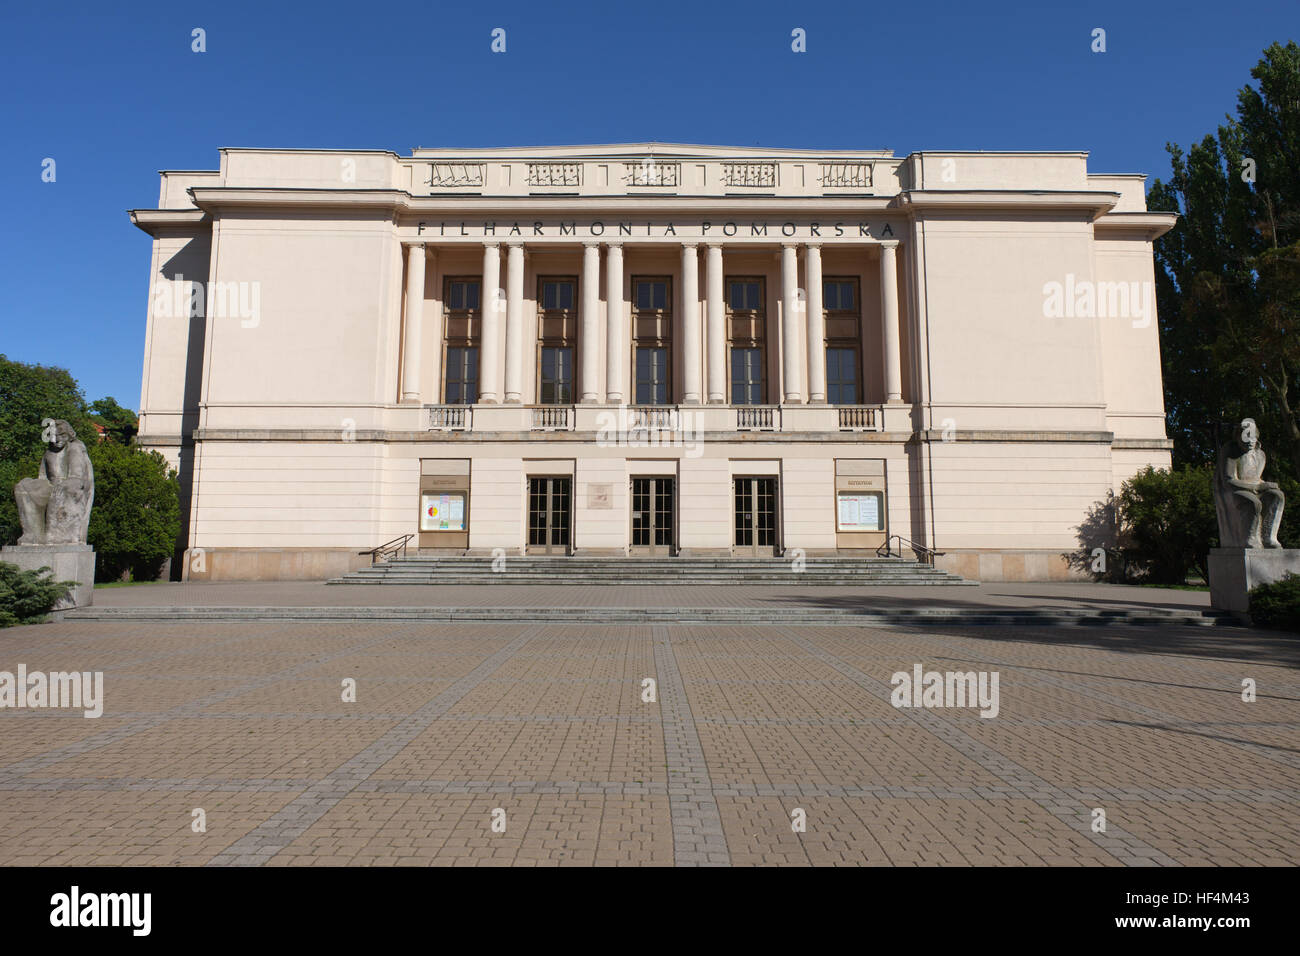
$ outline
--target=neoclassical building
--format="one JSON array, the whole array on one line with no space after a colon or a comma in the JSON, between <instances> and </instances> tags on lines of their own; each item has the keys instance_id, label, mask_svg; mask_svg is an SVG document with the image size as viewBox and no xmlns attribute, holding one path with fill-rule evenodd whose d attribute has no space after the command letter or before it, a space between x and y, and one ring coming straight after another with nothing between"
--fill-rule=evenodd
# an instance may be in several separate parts
<instances>
[{"instance_id":1,"label":"neoclassical building","mask_svg":"<svg viewBox=\"0 0 1300 956\"><path fill-rule=\"evenodd\" d=\"M1086 153L826 151L632 144L609 146L388 151L222 149L217 171L163 171L158 207L129 213L153 241L139 440L179 468L184 500L185 573L192 578L326 578L370 560L357 553L406 534L424 554L708 555L873 555L884 542L939 550L938 565L982 581L1063 578L1087 509L1144 465L1167 466L1151 244L1174 216L1146 211L1142 176L1089 173Z\"/></svg>"}]
</instances>

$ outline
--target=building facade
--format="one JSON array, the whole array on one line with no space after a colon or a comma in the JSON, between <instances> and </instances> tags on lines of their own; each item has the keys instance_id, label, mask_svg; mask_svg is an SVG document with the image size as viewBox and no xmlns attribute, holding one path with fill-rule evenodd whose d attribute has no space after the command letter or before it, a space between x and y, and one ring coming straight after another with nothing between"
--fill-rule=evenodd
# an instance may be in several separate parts
<instances>
[{"instance_id":1,"label":"building facade","mask_svg":"<svg viewBox=\"0 0 1300 956\"><path fill-rule=\"evenodd\" d=\"M1150 243L1173 225L1173 215L1146 211L1142 176L1089 174L1086 153L829 152L635 144L614 146L412 152L223 149L218 171L163 171L158 208L130 213L154 241L138 442L165 455L182 475L184 574L192 579L325 578L369 561L357 553L406 534L426 554L867 555L898 539L940 551L938 565L982 581L1065 578L1087 511L1144 465L1168 466Z\"/></svg>"}]
</instances>

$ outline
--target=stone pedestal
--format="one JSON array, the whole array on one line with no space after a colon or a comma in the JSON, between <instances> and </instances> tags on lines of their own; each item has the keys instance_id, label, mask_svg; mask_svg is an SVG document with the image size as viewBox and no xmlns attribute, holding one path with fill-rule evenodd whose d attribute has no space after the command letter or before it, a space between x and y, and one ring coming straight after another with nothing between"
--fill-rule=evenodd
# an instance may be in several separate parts
<instances>
[{"instance_id":1,"label":"stone pedestal","mask_svg":"<svg viewBox=\"0 0 1300 956\"><path fill-rule=\"evenodd\" d=\"M1281 580L1288 572L1300 575L1300 549L1216 548L1209 552L1208 565L1212 607L1242 613L1248 611L1248 594L1252 588Z\"/></svg>"},{"instance_id":2,"label":"stone pedestal","mask_svg":"<svg viewBox=\"0 0 1300 956\"><path fill-rule=\"evenodd\" d=\"M0 547L0 562L13 564L24 570L34 570L44 567L50 567L54 581L76 581L77 585L69 591L66 597L55 604L53 610L64 610L76 607L90 606L93 602L95 563L95 552L90 545L63 544L59 545L21 545Z\"/></svg>"}]
</instances>

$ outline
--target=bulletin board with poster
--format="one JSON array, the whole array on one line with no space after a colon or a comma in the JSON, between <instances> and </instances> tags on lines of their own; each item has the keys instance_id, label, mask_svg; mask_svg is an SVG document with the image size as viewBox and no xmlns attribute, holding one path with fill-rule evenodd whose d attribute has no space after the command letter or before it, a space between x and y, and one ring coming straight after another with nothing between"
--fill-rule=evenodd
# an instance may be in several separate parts
<instances>
[{"instance_id":1,"label":"bulletin board with poster","mask_svg":"<svg viewBox=\"0 0 1300 956\"><path fill-rule=\"evenodd\" d=\"M837 530L841 532L878 532L884 530L883 519L883 491L838 491L837 496Z\"/></svg>"},{"instance_id":2,"label":"bulletin board with poster","mask_svg":"<svg viewBox=\"0 0 1300 956\"><path fill-rule=\"evenodd\" d=\"M468 539L470 498L469 475L422 475L419 495L418 542L419 548L433 551L462 552L468 547Z\"/></svg>"},{"instance_id":3,"label":"bulletin board with poster","mask_svg":"<svg viewBox=\"0 0 1300 956\"><path fill-rule=\"evenodd\" d=\"M446 531L461 532L465 531L466 495L462 492L435 491L422 493L421 504L420 531L425 532Z\"/></svg>"}]
</instances>

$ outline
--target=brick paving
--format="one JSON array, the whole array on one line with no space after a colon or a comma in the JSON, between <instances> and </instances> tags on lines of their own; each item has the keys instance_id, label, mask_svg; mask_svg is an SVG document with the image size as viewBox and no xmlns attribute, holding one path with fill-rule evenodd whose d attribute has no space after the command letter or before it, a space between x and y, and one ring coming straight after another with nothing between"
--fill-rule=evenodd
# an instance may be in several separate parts
<instances>
[{"instance_id":1,"label":"brick paving","mask_svg":"<svg viewBox=\"0 0 1300 956\"><path fill-rule=\"evenodd\" d=\"M78 710L0 709L0 864L366 865L1294 865L1300 861L1300 670L1295 635L1176 626L1112 627L580 626L538 623L65 621L0 631L0 670L105 672L104 716L91 721ZM1000 713L987 720L971 709L897 709L890 704L890 676L920 663L927 670L998 671ZM1244 678L1257 682L1257 701L1241 701ZM205 833L190 828L196 807L206 814ZM356 702L341 699L347 678L356 680ZM1106 830L1094 833L1093 810L1105 810ZM655 701L642 700L644 679L655 680Z\"/></svg>"}]
</instances>

